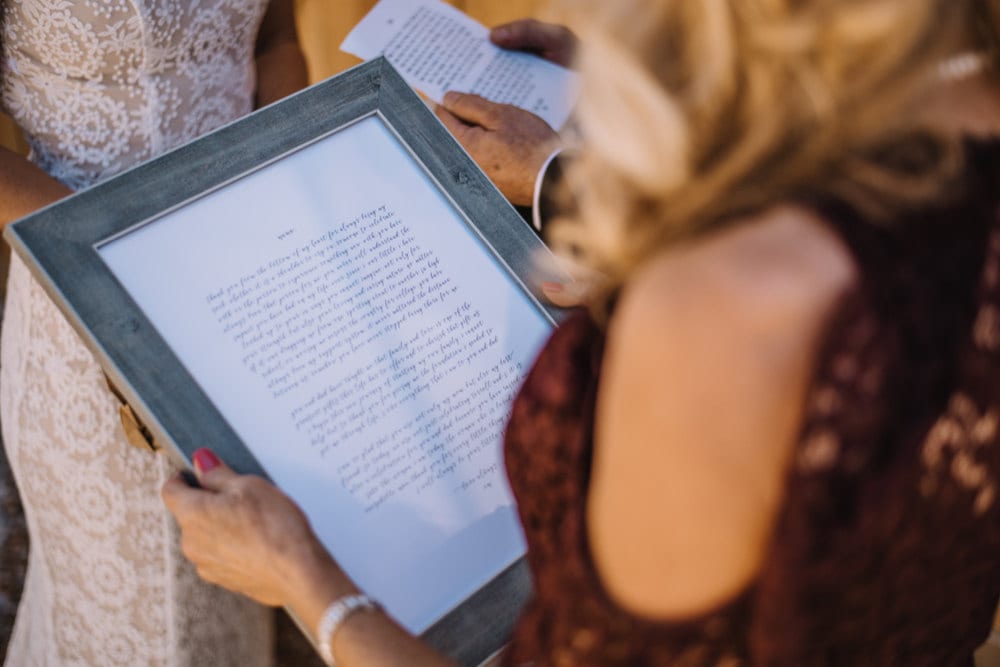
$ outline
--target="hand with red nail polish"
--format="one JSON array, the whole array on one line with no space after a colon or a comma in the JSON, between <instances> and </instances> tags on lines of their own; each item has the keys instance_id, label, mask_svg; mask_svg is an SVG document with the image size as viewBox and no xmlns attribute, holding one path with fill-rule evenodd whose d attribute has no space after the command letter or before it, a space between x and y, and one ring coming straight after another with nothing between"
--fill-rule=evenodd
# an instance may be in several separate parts
<instances>
[{"instance_id":1,"label":"hand with red nail polish","mask_svg":"<svg viewBox=\"0 0 1000 667\"><path fill-rule=\"evenodd\" d=\"M196 566L199 577L267 605L287 607L306 628L317 628L332 602L360 592L320 543L304 515L289 497L265 480L255 476L237 474L208 449L199 449L192 457L200 488L192 488L178 476L168 481L162 489L163 500L180 525L182 553ZM339 665L406 665L410 667L456 667L454 663L408 632L383 613L355 614L336 632L334 650Z\"/></svg>"},{"instance_id":2,"label":"hand with red nail polish","mask_svg":"<svg viewBox=\"0 0 1000 667\"><path fill-rule=\"evenodd\" d=\"M256 476L236 474L208 448L196 450L192 458L199 488L193 488L179 476L167 481L162 490L163 501L177 520L182 532L181 546L186 557L196 565L199 576L208 581L245 595L267 605L289 605L304 590L309 591L312 587L295 585L319 570L324 572L323 579L338 591L352 590L353 586L333 562L314 534L305 516L292 500L270 483Z\"/></svg>"}]
</instances>

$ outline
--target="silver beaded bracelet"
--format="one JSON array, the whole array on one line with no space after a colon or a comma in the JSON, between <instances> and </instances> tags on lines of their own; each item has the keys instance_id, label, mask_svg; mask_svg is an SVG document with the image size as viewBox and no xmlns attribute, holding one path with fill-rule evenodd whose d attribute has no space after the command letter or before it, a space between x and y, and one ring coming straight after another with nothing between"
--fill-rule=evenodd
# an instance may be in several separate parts
<instances>
[{"instance_id":1,"label":"silver beaded bracelet","mask_svg":"<svg viewBox=\"0 0 1000 667\"><path fill-rule=\"evenodd\" d=\"M317 637L320 654L329 667L335 667L335 662L332 651L332 643L333 637L339 628L347 618L355 612L363 610L377 611L382 609L380 604L362 593L339 598L329 605L323 613L317 625Z\"/></svg>"}]
</instances>

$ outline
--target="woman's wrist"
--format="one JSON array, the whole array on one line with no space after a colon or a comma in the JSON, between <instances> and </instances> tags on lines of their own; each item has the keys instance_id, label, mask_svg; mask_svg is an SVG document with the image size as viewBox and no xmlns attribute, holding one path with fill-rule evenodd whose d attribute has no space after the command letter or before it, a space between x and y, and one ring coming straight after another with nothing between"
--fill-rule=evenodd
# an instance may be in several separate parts
<instances>
[{"instance_id":1,"label":"woman's wrist","mask_svg":"<svg viewBox=\"0 0 1000 667\"><path fill-rule=\"evenodd\" d=\"M286 603L306 627L315 628L321 616L332 602L345 596L360 593L359 588L355 585L318 541L314 539L302 545L289 568L288 587L289 593Z\"/></svg>"},{"instance_id":2,"label":"woman's wrist","mask_svg":"<svg viewBox=\"0 0 1000 667\"><path fill-rule=\"evenodd\" d=\"M337 599L326 608L317 625L316 634L316 640L320 655L329 667L334 667L337 663L333 653L333 641L341 627L354 614L362 612L381 612L380 604L363 593L343 596Z\"/></svg>"}]
</instances>

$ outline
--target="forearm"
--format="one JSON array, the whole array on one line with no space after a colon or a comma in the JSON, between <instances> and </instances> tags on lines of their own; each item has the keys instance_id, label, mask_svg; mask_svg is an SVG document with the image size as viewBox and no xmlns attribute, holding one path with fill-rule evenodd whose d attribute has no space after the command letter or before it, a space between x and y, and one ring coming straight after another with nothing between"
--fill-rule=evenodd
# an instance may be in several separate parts
<instances>
[{"instance_id":1,"label":"forearm","mask_svg":"<svg viewBox=\"0 0 1000 667\"><path fill-rule=\"evenodd\" d=\"M255 51L257 76L256 106L259 108L276 101L308 85L307 66L299 43L295 17L294 4L292 0L271 0L259 32Z\"/></svg>"},{"instance_id":2,"label":"forearm","mask_svg":"<svg viewBox=\"0 0 1000 667\"><path fill-rule=\"evenodd\" d=\"M408 633L392 621L384 613L358 612L346 620L334 639L333 650L339 667L447 667L455 667L455 663L433 650L426 644Z\"/></svg>"},{"instance_id":3,"label":"forearm","mask_svg":"<svg viewBox=\"0 0 1000 667\"><path fill-rule=\"evenodd\" d=\"M357 611L346 618L334 635L332 643L333 654L339 667L453 667L454 663L411 635L388 617L384 612ZM319 544L310 546L308 555L300 557L301 566L293 584L298 591L289 596L291 608L307 628L315 629L328 605L336 599L359 592L357 588L343 573Z\"/></svg>"},{"instance_id":4,"label":"forearm","mask_svg":"<svg viewBox=\"0 0 1000 667\"><path fill-rule=\"evenodd\" d=\"M72 193L70 189L49 176L22 156L0 146L0 227L20 218L60 199Z\"/></svg>"},{"instance_id":5,"label":"forearm","mask_svg":"<svg viewBox=\"0 0 1000 667\"><path fill-rule=\"evenodd\" d=\"M258 109L295 92L309 84L305 59L297 41L286 41L272 46L266 51L258 53L256 58L257 78L257 88L255 102Z\"/></svg>"}]
</instances>

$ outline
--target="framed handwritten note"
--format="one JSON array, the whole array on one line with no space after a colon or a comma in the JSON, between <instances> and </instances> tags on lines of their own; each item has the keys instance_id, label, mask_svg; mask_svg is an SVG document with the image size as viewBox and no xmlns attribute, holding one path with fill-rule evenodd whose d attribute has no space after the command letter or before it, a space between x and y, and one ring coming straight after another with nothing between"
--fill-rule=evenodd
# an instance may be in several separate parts
<instances>
[{"instance_id":1,"label":"framed handwritten note","mask_svg":"<svg viewBox=\"0 0 1000 667\"><path fill-rule=\"evenodd\" d=\"M386 61L379 58L10 226L6 236L76 328L153 434L186 463L195 449L209 444L238 470L268 476L305 510L321 540L352 577L400 622L464 664L477 665L499 649L531 588L523 561L524 546L502 466L501 439L512 398L551 327L555 316L533 297L533 268L546 251L537 238Z\"/></svg>"}]
</instances>

